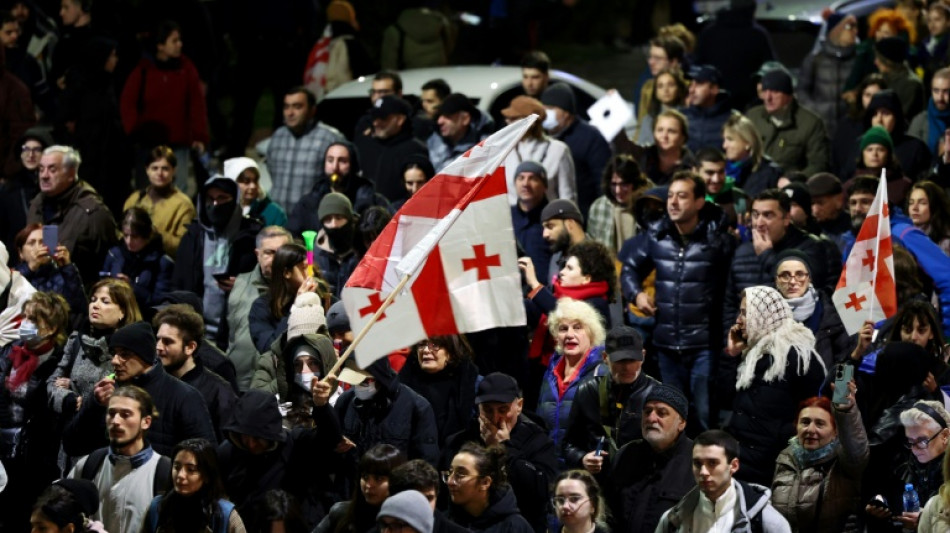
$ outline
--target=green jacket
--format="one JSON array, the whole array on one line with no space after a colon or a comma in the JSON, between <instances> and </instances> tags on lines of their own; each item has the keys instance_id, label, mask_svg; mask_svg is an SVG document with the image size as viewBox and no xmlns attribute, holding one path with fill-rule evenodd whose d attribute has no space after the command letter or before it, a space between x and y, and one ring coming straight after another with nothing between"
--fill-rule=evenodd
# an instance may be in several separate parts
<instances>
[{"instance_id":1,"label":"green jacket","mask_svg":"<svg viewBox=\"0 0 950 533\"><path fill-rule=\"evenodd\" d=\"M773 115L768 114L762 104L747 111L747 116L754 124L762 142L764 153L768 156L787 173L799 170L809 176L827 170L829 161L829 142L825 126L821 118L813 112L801 106L793 99L792 103L785 109ZM777 120L782 126L776 125Z\"/></svg>"},{"instance_id":2,"label":"green jacket","mask_svg":"<svg viewBox=\"0 0 950 533\"><path fill-rule=\"evenodd\" d=\"M262 275L258 265L249 272L238 275L236 279L232 290L228 296L227 314L229 339L227 355L234 365L239 389L243 392L249 388L257 363L259 354L250 335L248 317L253 302L267 291L267 284Z\"/></svg>"},{"instance_id":3,"label":"green jacket","mask_svg":"<svg viewBox=\"0 0 950 533\"><path fill-rule=\"evenodd\" d=\"M274 394L278 394L282 401L290 401L290 387L293 383L288 383L288 374L285 361L293 361L295 348L305 343L317 351L321 360L321 366L323 370L320 377L324 377L336 363L337 355L332 342L325 334L305 334L295 338L291 342L286 341L286 334L281 336L272 344L270 349L259 357L251 384L251 389L261 390Z\"/></svg>"}]
</instances>

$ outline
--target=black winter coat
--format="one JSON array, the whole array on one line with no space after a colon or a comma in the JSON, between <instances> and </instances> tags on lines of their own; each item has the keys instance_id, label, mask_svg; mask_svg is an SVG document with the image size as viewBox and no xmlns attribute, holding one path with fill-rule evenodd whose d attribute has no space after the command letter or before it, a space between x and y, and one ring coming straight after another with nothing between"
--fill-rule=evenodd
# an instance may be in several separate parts
<instances>
[{"instance_id":1,"label":"black winter coat","mask_svg":"<svg viewBox=\"0 0 950 533\"><path fill-rule=\"evenodd\" d=\"M141 250L133 254L124 243L110 248L106 256L102 269L110 277L118 277L119 273L128 277L137 302L140 308L150 308L160 303L165 294L171 290L172 273L174 268L174 263L164 252L161 237L157 235Z\"/></svg>"},{"instance_id":2,"label":"black winter coat","mask_svg":"<svg viewBox=\"0 0 950 533\"><path fill-rule=\"evenodd\" d=\"M784 173L781 167L774 162L771 158L763 154L762 158L757 167L753 170L751 162L743 166L741 171L736 181L735 186L741 188L744 193L748 196L750 206L755 197L764 190L777 187L778 180Z\"/></svg>"},{"instance_id":3,"label":"black winter coat","mask_svg":"<svg viewBox=\"0 0 950 533\"><path fill-rule=\"evenodd\" d=\"M671 508L696 485L692 472L692 455L693 441L682 433L671 448L658 454L645 440L632 441L622 448L614 459L610 471L604 470L598 477L612 513L609 523L613 533L652 533L656 528L664 512Z\"/></svg>"},{"instance_id":4,"label":"black winter coat","mask_svg":"<svg viewBox=\"0 0 950 533\"><path fill-rule=\"evenodd\" d=\"M368 135L360 135L354 140L359 151L365 177L375 182L377 190L389 201L395 201L407 196L407 192L403 184L402 171L403 162L408 155L419 154L428 157L428 150L425 144L413 137L410 121L406 121L401 131L391 138L380 140Z\"/></svg>"},{"instance_id":5,"label":"black winter coat","mask_svg":"<svg viewBox=\"0 0 950 533\"><path fill-rule=\"evenodd\" d=\"M478 369L472 361L464 360L453 366L433 374L423 371L419 364L417 355L413 352L409 356L399 375L401 382L429 401L434 413L440 445L444 444L448 437L464 429L467 422L476 412L475 397L477 384L480 379Z\"/></svg>"},{"instance_id":6,"label":"black winter coat","mask_svg":"<svg viewBox=\"0 0 950 533\"><path fill-rule=\"evenodd\" d=\"M683 114L687 117L689 126L689 138L687 142L687 146L691 152L695 153L704 148L709 147L720 148L723 140L722 127L733 112L728 94L724 92L720 92L714 104L708 108L703 108L696 106L688 106L682 109Z\"/></svg>"},{"instance_id":7,"label":"black winter coat","mask_svg":"<svg viewBox=\"0 0 950 533\"><path fill-rule=\"evenodd\" d=\"M566 465L571 468L582 468L582 458L588 453L595 450L599 439L605 436L605 441L602 449L609 454L603 459L608 462L615 452L629 442L642 438L641 426L642 410L646 397L658 381L642 372L632 384L624 386L616 384L610 375L592 377L584 381L577 390L569 417L562 450ZM605 386L606 396L601 400L601 386Z\"/></svg>"},{"instance_id":8,"label":"black winter coat","mask_svg":"<svg viewBox=\"0 0 950 533\"><path fill-rule=\"evenodd\" d=\"M783 379L767 383L763 377L774 361L769 353L760 358L755 367L755 377L748 387L736 392L732 415L725 429L739 441L742 466L736 477L744 481L770 486L774 472L777 457L788 444L788 439L795 435L795 422L800 402L818 395L826 373L814 358L805 375L798 375L800 355L793 347L788 354Z\"/></svg>"},{"instance_id":9,"label":"black winter coat","mask_svg":"<svg viewBox=\"0 0 950 533\"><path fill-rule=\"evenodd\" d=\"M325 195L331 192L329 179L324 173L318 179L312 190L300 198L289 215L287 229L296 236L300 236L302 232L306 230L318 231L323 227L318 215L319 204ZM376 192L375 185L370 180L360 177L351 175L348 180L346 189L343 193L349 198L357 215L362 215L365 210L373 206L382 206L389 210L390 206L386 198ZM355 172L351 169L351 174Z\"/></svg>"},{"instance_id":10,"label":"black winter coat","mask_svg":"<svg viewBox=\"0 0 950 533\"><path fill-rule=\"evenodd\" d=\"M174 289L190 291L201 297L204 292L204 271L203 267L205 236L206 229L197 217L188 226L178 248L172 282ZM238 231L231 243L227 273L233 276L251 271L258 264L254 252L256 235L262 228L261 223L255 219L242 217ZM222 318L221 324L226 323L226 314Z\"/></svg>"},{"instance_id":11,"label":"black winter coat","mask_svg":"<svg viewBox=\"0 0 950 533\"><path fill-rule=\"evenodd\" d=\"M677 350L694 349L717 349L722 345L718 324L728 268L737 241L728 233L726 216L718 206L707 202L698 215L700 220L692 234L683 238L667 216L625 243L619 254L622 263L621 284L623 294L628 302L635 302L636 297L643 289L642 284L651 271L656 270L656 326L654 330L654 345L661 348Z\"/></svg>"},{"instance_id":12,"label":"black winter coat","mask_svg":"<svg viewBox=\"0 0 950 533\"><path fill-rule=\"evenodd\" d=\"M817 290L829 292L833 291L841 272L841 258L831 253L832 247L818 237L807 233L790 223L784 237L773 245L772 249L756 255L752 241L740 244L735 253L728 279L724 301L723 331L728 331L735 323L742 291L749 287L759 285L774 285L774 274L777 256L783 251L789 249L796 249L804 253L809 259L812 283Z\"/></svg>"},{"instance_id":13,"label":"black winter coat","mask_svg":"<svg viewBox=\"0 0 950 533\"><path fill-rule=\"evenodd\" d=\"M509 440L502 443L506 451L508 481L517 500L521 513L536 531L543 532L546 528L546 515L548 511L548 492L558 473L558 465L555 447L546 430L522 414L511 432ZM465 443L470 441L482 443L478 419L473 418L466 429L449 437L439 464L441 469L448 469L454 456Z\"/></svg>"},{"instance_id":14,"label":"black winter coat","mask_svg":"<svg viewBox=\"0 0 950 533\"><path fill-rule=\"evenodd\" d=\"M179 379L198 390L204 398L218 442L225 441L221 428L229 421L230 414L237 399L237 395L226 380L217 374L205 368L198 359L195 359L196 366Z\"/></svg>"},{"instance_id":15,"label":"black winter coat","mask_svg":"<svg viewBox=\"0 0 950 533\"><path fill-rule=\"evenodd\" d=\"M155 364L149 370L125 383L117 383L117 385L131 384L142 388L150 394L160 415L152 420L147 437L156 452L169 457L177 443L189 438L203 438L213 443L217 442L207 407L201 393L191 386L165 372L161 364ZM86 455L96 449L107 446L106 408L90 398L84 401L80 410L65 428L63 435L63 446L66 453L72 456Z\"/></svg>"},{"instance_id":16,"label":"black winter coat","mask_svg":"<svg viewBox=\"0 0 950 533\"><path fill-rule=\"evenodd\" d=\"M473 533L530 533L534 531L519 510L519 506L513 491L509 487L500 491L493 489L490 498L489 507L478 517L472 517L461 508L453 506L450 512L450 519L460 526L467 529Z\"/></svg>"},{"instance_id":17,"label":"black winter coat","mask_svg":"<svg viewBox=\"0 0 950 533\"><path fill-rule=\"evenodd\" d=\"M218 446L218 454L222 478L230 500L235 504L242 519L251 524L259 523L259 505L268 491L280 488L296 496L308 529L315 526L338 497L330 494L329 465L337 456L332 449L342 440L338 423L331 405L314 408L312 414L315 428L284 431L276 397L267 392L251 390L245 393L235 405L230 422L222 429L229 439ZM258 455L252 454L242 447L239 439L234 438L235 433L246 434L275 442L273 449Z\"/></svg>"}]
</instances>

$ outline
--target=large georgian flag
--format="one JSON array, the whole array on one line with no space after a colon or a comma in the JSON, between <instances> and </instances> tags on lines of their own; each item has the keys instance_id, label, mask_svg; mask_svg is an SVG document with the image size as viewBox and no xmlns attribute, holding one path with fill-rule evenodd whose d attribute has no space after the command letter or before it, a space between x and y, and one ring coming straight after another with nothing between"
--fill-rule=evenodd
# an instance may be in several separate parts
<instances>
[{"instance_id":1,"label":"large georgian flag","mask_svg":"<svg viewBox=\"0 0 950 533\"><path fill-rule=\"evenodd\" d=\"M357 364L363 368L392 351L432 336L479 331L491 328L526 324L504 168L501 163L537 117L532 116L510 125L477 145L446 167L404 204L369 249L342 291L342 297L353 331L361 331L387 297L407 274L408 282L355 349Z\"/></svg>"},{"instance_id":2,"label":"large georgian flag","mask_svg":"<svg viewBox=\"0 0 950 533\"><path fill-rule=\"evenodd\" d=\"M867 319L875 323L894 315L897 309L892 246L886 184L886 180L883 172L874 201L858 234L854 245L848 257L832 299L849 335L856 334Z\"/></svg>"}]
</instances>

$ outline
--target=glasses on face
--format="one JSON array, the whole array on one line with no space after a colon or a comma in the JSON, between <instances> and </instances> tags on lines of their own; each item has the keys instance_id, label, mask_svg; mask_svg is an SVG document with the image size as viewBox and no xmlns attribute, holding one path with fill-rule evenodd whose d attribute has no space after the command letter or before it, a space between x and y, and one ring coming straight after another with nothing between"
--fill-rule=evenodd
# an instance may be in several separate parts
<instances>
[{"instance_id":1,"label":"glasses on face","mask_svg":"<svg viewBox=\"0 0 950 533\"><path fill-rule=\"evenodd\" d=\"M454 480L458 483L462 483L469 478L476 478L481 476L474 474L465 474L459 473L457 470L452 469L440 472L440 476L443 483L448 484L450 480Z\"/></svg>"},{"instance_id":2,"label":"glasses on face","mask_svg":"<svg viewBox=\"0 0 950 533\"><path fill-rule=\"evenodd\" d=\"M442 346L433 342L429 341L424 341L417 344L417 351L421 352L427 350L433 353L437 352Z\"/></svg>"},{"instance_id":3,"label":"glasses on face","mask_svg":"<svg viewBox=\"0 0 950 533\"><path fill-rule=\"evenodd\" d=\"M808 272L782 272L777 275L778 280L787 283L793 279L798 282L804 282L808 277Z\"/></svg>"},{"instance_id":4,"label":"glasses on face","mask_svg":"<svg viewBox=\"0 0 950 533\"><path fill-rule=\"evenodd\" d=\"M929 438L922 437L913 441L909 440L903 444L905 448L910 449L926 450L931 442L940 435L941 432L938 432Z\"/></svg>"},{"instance_id":5,"label":"glasses on face","mask_svg":"<svg viewBox=\"0 0 950 533\"><path fill-rule=\"evenodd\" d=\"M28 153L36 154L40 154L44 151L42 147L32 147L25 145L21 147L21 153L27 154Z\"/></svg>"},{"instance_id":6,"label":"glasses on face","mask_svg":"<svg viewBox=\"0 0 950 533\"><path fill-rule=\"evenodd\" d=\"M571 508L576 508L585 502L589 501L588 497L577 495L572 495L568 496L557 496L552 498L551 502L555 508L561 508L566 503L570 504Z\"/></svg>"}]
</instances>

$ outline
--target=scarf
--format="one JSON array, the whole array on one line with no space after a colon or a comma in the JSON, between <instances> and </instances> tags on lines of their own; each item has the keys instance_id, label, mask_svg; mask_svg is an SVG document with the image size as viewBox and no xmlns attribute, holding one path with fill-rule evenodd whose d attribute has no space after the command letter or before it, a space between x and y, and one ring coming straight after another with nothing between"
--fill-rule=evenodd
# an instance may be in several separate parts
<instances>
[{"instance_id":1,"label":"scarf","mask_svg":"<svg viewBox=\"0 0 950 533\"><path fill-rule=\"evenodd\" d=\"M802 297L785 299L792 311L793 317L796 322L805 322L814 313L817 302L817 293L813 286L809 285L808 289Z\"/></svg>"},{"instance_id":2,"label":"scarf","mask_svg":"<svg viewBox=\"0 0 950 533\"><path fill-rule=\"evenodd\" d=\"M789 440L789 444L793 455L797 464L803 468L808 468L818 463L823 461L835 453L839 442L837 438L834 439L827 444L815 450L807 450L801 445L797 435Z\"/></svg>"},{"instance_id":3,"label":"scarf","mask_svg":"<svg viewBox=\"0 0 950 533\"><path fill-rule=\"evenodd\" d=\"M824 363L814 349L815 343L814 334L804 325L794 320L791 309L786 301L776 289L764 286L753 286L744 291L746 302L746 328L748 346L739 365L736 390L748 389L756 377L755 370L758 361L764 357L771 356L772 362L762 378L767 383L783 380L788 356L792 348L799 353L798 375L807 374L813 357L824 370Z\"/></svg>"},{"instance_id":4,"label":"scarf","mask_svg":"<svg viewBox=\"0 0 950 533\"><path fill-rule=\"evenodd\" d=\"M937 110L934 103L933 98L930 98L928 105L927 113L928 129L928 133L927 144L932 153L936 154L938 145L940 138L944 136L944 132L950 125L950 109L942 111Z\"/></svg>"},{"instance_id":5,"label":"scarf","mask_svg":"<svg viewBox=\"0 0 950 533\"><path fill-rule=\"evenodd\" d=\"M559 279L555 279L553 286L553 293L556 299L567 297L577 300L584 300L599 297L607 300L608 285L606 281L599 281L577 286L565 287L561 286ZM533 335L529 350L529 359L542 358L542 364L546 367L549 362L550 355L553 350L553 338L548 334L547 313L541 315L541 317Z\"/></svg>"},{"instance_id":6,"label":"scarf","mask_svg":"<svg viewBox=\"0 0 950 533\"><path fill-rule=\"evenodd\" d=\"M11 350L8 356L12 364L12 369L6 381L7 389L12 393L23 384L27 382L39 364L39 359L35 352L24 345L16 344L11 347Z\"/></svg>"},{"instance_id":7,"label":"scarf","mask_svg":"<svg viewBox=\"0 0 950 533\"><path fill-rule=\"evenodd\" d=\"M750 164L749 158L744 160L734 161L726 161L726 165L725 170L727 178L730 178L737 186L741 185L741 179L744 173L744 169Z\"/></svg>"}]
</instances>

